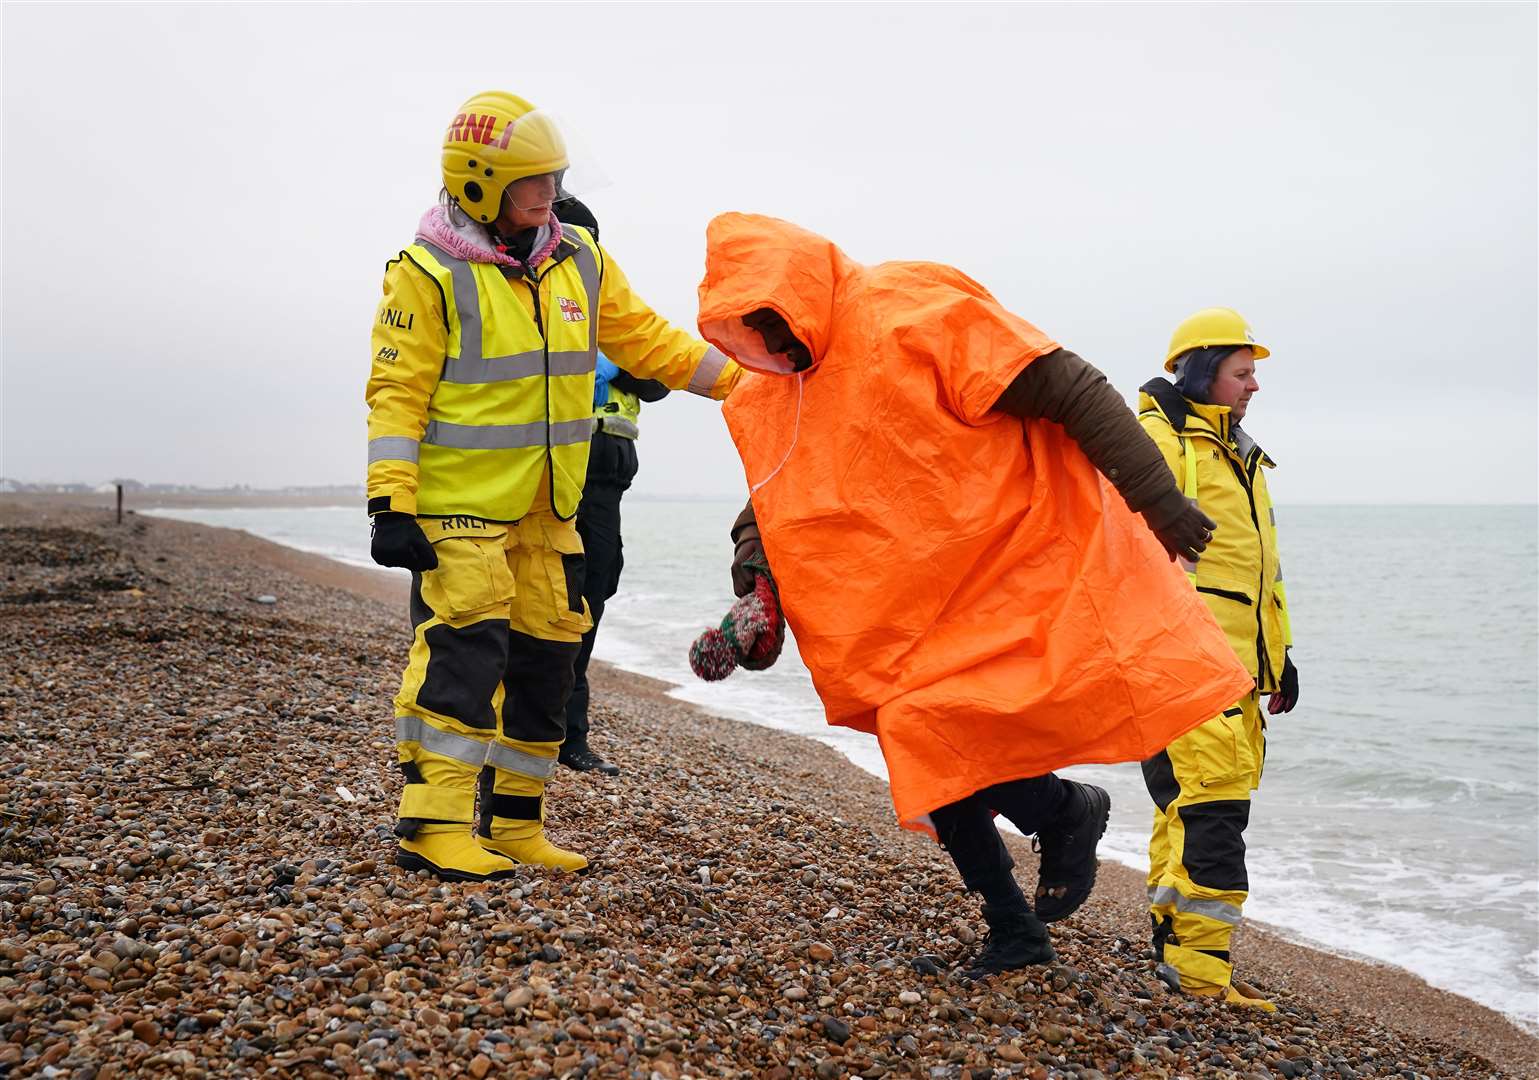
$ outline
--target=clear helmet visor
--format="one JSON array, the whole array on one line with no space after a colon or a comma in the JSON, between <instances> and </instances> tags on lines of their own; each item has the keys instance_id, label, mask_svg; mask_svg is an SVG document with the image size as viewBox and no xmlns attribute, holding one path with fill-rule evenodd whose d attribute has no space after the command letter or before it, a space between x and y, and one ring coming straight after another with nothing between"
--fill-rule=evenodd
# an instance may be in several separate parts
<instances>
[{"instance_id":1,"label":"clear helmet visor","mask_svg":"<svg viewBox=\"0 0 1539 1080\"><path fill-rule=\"evenodd\" d=\"M520 211L532 211L549 208L562 197L561 179L565 170L558 172L541 174L516 180L507 185L503 194L504 204Z\"/></svg>"},{"instance_id":2,"label":"clear helmet visor","mask_svg":"<svg viewBox=\"0 0 1539 1080\"><path fill-rule=\"evenodd\" d=\"M608 185L609 179L583 141L571 134L572 127L544 110L537 110L513 124L513 140L518 139L520 127L526 129L532 142L560 147L564 161L559 168L512 181L504 190L503 200L513 208L522 211L538 210L568 198L585 198Z\"/></svg>"}]
</instances>

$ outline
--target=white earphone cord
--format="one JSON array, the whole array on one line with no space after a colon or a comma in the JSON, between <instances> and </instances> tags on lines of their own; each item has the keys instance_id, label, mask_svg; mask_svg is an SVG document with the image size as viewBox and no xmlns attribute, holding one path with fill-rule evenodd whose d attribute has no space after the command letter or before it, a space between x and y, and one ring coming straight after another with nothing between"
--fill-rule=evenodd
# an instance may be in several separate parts
<instances>
[{"instance_id":1,"label":"white earphone cord","mask_svg":"<svg viewBox=\"0 0 1539 1080\"><path fill-rule=\"evenodd\" d=\"M750 497L776 476L787 462L797 443L799 432L800 415L802 406L804 372L797 372L798 397L796 417L790 446L776 467L762 480L750 486Z\"/></svg>"}]
</instances>

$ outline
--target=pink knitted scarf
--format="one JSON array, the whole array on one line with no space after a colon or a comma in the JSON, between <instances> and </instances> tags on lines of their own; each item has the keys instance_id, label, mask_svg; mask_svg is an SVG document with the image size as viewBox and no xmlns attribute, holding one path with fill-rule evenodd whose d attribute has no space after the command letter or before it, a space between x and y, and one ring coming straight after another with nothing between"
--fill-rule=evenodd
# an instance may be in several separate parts
<instances>
[{"instance_id":1,"label":"pink knitted scarf","mask_svg":"<svg viewBox=\"0 0 1539 1080\"><path fill-rule=\"evenodd\" d=\"M469 222L462 226L455 225L445 207L435 205L424 214L419 223L416 236L437 246L452 256L471 262L487 263L521 269L525 264L496 245L484 228ZM553 210L550 217L550 234L546 242L530 254L527 265L536 268L554 252L563 236L562 226Z\"/></svg>"}]
</instances>

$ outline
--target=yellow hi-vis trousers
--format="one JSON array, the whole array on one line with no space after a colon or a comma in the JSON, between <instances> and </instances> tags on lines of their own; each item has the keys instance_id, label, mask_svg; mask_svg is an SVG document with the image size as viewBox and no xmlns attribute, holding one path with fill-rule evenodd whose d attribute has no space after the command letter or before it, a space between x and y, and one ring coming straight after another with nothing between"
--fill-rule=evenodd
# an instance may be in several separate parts
<instances>
[{"instance_id":1,"label":"yellow hi-vis trousers","mask_svg":"<svg viewBox=\"0 0 1539 1080\"><path fill-rule=\"evenodd\" d=\"M1248 823L1251 793L1259 784L1266 749L1258 694L1254 693L1170 744L1165 750L1142 763L1146 784L1156 806L1150 846L1150 868L1147 880L1157 959L1175 972L1183 989L1207 990L1231 984L1230 939L1248 893L1243 833Z\"/></svg>"},{"instance_id":2,"label":"yellow hi-vis trousers","mask_svg":"<svg viewBox=\"0 0 1539 1080\"><path fill-rule=\"evenodd\" d=\"M543 794L564 737L566 703L573 685L573 662L590 621L582 594L584 570L581 541L574 524L547 511L530 513L514 524L494 523L467 517L417 519L438 557L438 568L413 575L410 612L414 635L409 660L395 704L398 760L406 780L399 807L397 834L410 838L422 824L475 822L479 786L481 834L491 836L499 818L531 823L544 820Z\"/></svg>"}]
</instances>

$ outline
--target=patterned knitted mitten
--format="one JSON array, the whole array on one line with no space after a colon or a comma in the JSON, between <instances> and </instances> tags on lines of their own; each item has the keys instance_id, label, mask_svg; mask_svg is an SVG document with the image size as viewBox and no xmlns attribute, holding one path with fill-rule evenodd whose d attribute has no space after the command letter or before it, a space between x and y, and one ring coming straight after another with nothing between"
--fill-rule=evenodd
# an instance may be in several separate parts
<instances>
[{"instance_id":1,"label":"patterned knitted mitten","mask_svg":"<svg viewBox=\"0 0 1539 1080\"><path fill-rule=\"evenodd\" d=\"M707 681L718 681L727 677L738 665L760 671L773 665L784 645L784 619L779 609L778 598L771 578L766 574L756 574L754 591L737 600L717 628L705 631L691 646L689 654L691 668L697 676Z\"/></svg>"}]
</instances>

